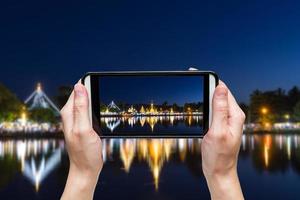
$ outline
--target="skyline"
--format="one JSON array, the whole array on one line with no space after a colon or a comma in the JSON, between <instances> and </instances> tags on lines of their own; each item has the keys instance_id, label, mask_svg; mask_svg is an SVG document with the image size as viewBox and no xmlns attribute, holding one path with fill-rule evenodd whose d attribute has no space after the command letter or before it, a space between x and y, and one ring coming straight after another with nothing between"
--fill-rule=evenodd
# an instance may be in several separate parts
<instances>
[{"instance_id":1,"label":"skyline","mask_svg":"<svg viewBox=\"0 0 300 200\"><path fill-rule=\"evenodd\" d=\"M256 89L267 90L281 87L286 90L295 85L300 86L300 61L298 57L300 50L300 41L297 37L300 33L300 2L262 1L252 1L248 3L236 1L225 2L221 1L205 3L197 1L186 3L175 1L171 3L165 2L141 2L129 1L125 3L120 1L108 2L87 2L83 4L74 1L70 2L65 1L57 3L52 1L30 2L4 2L0 9L1 27L0 40L1 44L0 51L1 56L0 63L1 68L0 81L15 93L23 100L33 91L37 82L42 82L44 89L49 96L54 96L59 85L73 85L86 71L119 70L184 70L191 66L196 66L202 70L212 70L219 74L220 78L226 82L239 102L248 102L250 93Z\"/></svg>"}]
</instances>

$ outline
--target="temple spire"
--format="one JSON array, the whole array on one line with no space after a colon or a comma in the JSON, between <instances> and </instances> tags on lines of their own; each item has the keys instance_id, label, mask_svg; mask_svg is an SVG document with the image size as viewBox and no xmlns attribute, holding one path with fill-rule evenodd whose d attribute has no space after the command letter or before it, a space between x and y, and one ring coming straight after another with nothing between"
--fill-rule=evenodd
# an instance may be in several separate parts
<instances>
[{"instance_id":1,"label":"temple spire","mask_svg":"<svg viewBox=\"0 0 300 200\"><path fill-rule=\"evenodd\" d=\"M52 109L55 113L55 114L59 115L59 110L56 105L52 102L44 92L42 89L42 87L41 83L38 83L35 91L25 100L25 105L26 103L29 107L29 110L31 110L35 108L47 108Z\"/></svg>"}]
</instances>

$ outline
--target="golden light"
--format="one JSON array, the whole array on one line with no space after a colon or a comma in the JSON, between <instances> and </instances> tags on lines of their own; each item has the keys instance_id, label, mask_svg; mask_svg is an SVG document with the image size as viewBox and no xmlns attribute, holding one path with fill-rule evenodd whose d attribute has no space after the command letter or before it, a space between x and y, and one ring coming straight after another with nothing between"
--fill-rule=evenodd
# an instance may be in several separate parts
<instances>
[{"instance_id":1,"label":"golden light","mask_svg":"<svg viewBox=\"0 0 300 200\"><path fill-rule=\"evenodd\" d=\"M269 153L271 146L272 140L271 142L271 137L272 136L268 135L264 138L264 162L266 167L270 166L269 165L269 160L270 158Z\"/></svg>"},{"instance_id":2,"label":"golden light","mask_svg":"<svg viewBox=\"0 0 300 200\"><path fill-rule=\"evenodd\" d=\"M148 162L150 166L152 173L154 179L155 189L157 192L159 185L159 180L161 169L163 165L164 161L163 142L162 144L160 140L152 139L154 140L150 140L148 148L149 155Z\"/></svg>"},{"instance_id":3,"label":"golden light","mask_svg":"<svg viewBox=\"0 0 300 200\"><path fill-rule=\"evenodd\" d=\"M130 169L130 167L132 163L135 153L135 145L133 141L131 140L126 140L122 142L120 146L120 156L123 163L124 169L126 173L129 173Z\"/></svg>"},{"instance_id":4,"label":"golden light","mask_svg":"<svg viewBox=\"0 0 300 200\"><path fill-rule=\"evenodd\" d=\"M148 151L148 144L147 139L140 139L142 140L138 140L138 155L140 158L141 159L145 159L147 157Z\"/></svg>"},{"instance_id":5,"label":"golden light","mask_svg":"<svg viewBox=\"0 0 300 200\"><path fill-rule=\"evenodd\" d=\"M270 128L271 126L272 125L268 122L264 123L264 125L266 128Z\"/></svg>"},{"instance_id":6,"label":"golden light","mask_svg":"<svg viewBox=\"0 0 300 200\"><path fill-rule=\"evenodd\" d=\"M261 110L262 115L263 114L267 114L268 113L268 109L265 107L264 106Z\"/></svg>"},{"instance_id":7,"label":"golden light","mask_svg":"<svg viewBox=\"0 0 300 200\"><path fill-rule=\"evenodd\" d=\"M187 154L187 140L185 139L179 139L178 141L179 155L180 159L182 162L186 160L185 159Z\"/></svg>"},{"instance_id":8,"label":"golden light","mask_svg":"<svg viewBox=\"0 0 300 200\"><path fill-rule=\"evenodd\" d=\"M285 114L284 117L285 119L289 120L290 119L290 115L289 114Z\"/></svg>"},{"instance_id":9,"label":"golden light","mask_svg":"<svg viewBox=\"0 0 300 200\"><path fill-rule=\"evenodd\" d=\"M136 110L133 106L132 104L131 106L128 110L128 113L132 113L136 112Z\"/></svg>"},{"instance_id":10,"label":"golden light","mask_svg":"<svg viewBox=\"0 0 300 200\"><path fill-rule=\"evenodd\" d=\"M175 118L172 114L170 117L170 122L173 126L174 122L174 120Z\"/></svg>"},{"instance_id":11,"label":"golden light","mask_svg":"<svg viewBox=\"0 0 300 200\"><path fill-rule=\"evenodd\" d=\"M139 121L141 126L142 127L143 127L146 121L146 120L143 116L142 119L141 117Z\"/></svg>"},{"instance_id":12,"label":"golden light","mask_svg":"<svg viewBox=\"0 0 300 200\"><path fill-rule=\"evenodd\" d=\"M192 122L192 116L188 116L188 125L191 126Z\"/></svg>"},{"instance_id":13,"label":"golden light","mask_svg":"<svg viewBox=\"0 0 300 200\"><path fill-rule=\"evenodd\" d=\"M21 117L21 119L26 120L27 118L26 113L24 112L22 112Z\"/></svg>"},{"instance_id":14,"label":"golden light","mask_svg":"<svg viewBox=\"0 0 300 200\"><path fill-rule=\"evenodd\" d=\"M164 139L163 144L165 156L167 161L168 161L170 156L172 147L173 141L172 139Z\"/></svg>"},{"instance_id":15,"label":"golden light","mask_svg":"<svg viewBox=\"0 0 300 200\"><path fill-rule=\"evenodd\" d=\"M140 110L140 113L144 114L145 112L144 106L142 106Z\"/></svg>"},{"instance_id":16,"label":"golden light","mask_svg":"<svg viewBox=\"0 0 300 200\"><path fill-rule=\"evenodd\" d=\"M27 121L27 116L24 110L21 114L21 125L24 126L26 125Z\"/></svg>"},{"instance_id":17,"label":"golden light","mask_svg":"<svg viewBox=\"0 0 300 200\"><path fill-rule=\"evenodd\" d=\"M173 114L174 110L173 112L173 108L170 109L170 114Z\"/></svg>"},{"instance_id":18,"label":"golden light","mask_svg":"<svg viewBox=\"0 0 300 200\"><path fill-rule=\"evenodd\" d=\"M157 114L157 107L156 109L153 103L154 102L151 102L149 112L151 114Z\"/></svg>"},{"instance_id":19,"label":"golden light","mask_svg":"<svg viewBox=\"0 0 300 200\"><path fill-rule=\"evenodd\" d=\"M154 127L157 122L157 118L155 117L151 117L147 118L147 121L151 128L152 132L154 131Z\"/></svg>"},{"instance_id":20,"label":"golden light","mask_svg":"<svg viewBox=\"0 0 300 200\"><path fill-rule=\"evenodd\" d=\"M38 83L37 86L37 91L41 91L42 90L42 86L41 83Z\"/></svg>"}]
</instances>

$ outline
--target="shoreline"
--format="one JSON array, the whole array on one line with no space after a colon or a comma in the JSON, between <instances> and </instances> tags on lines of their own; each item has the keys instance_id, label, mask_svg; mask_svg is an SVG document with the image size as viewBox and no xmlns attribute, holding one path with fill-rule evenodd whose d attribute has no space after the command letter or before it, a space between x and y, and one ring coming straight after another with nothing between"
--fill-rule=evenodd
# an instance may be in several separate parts
<instances>
[{"instance_id":1,"label":"shoreline","mask_svg":"<svg viewBox=\"0 0 300 200\"><path fill-rule=\"evenodd\" d=\"M1 132L0 135L0 139L64 139L64 135L62 131L58 131L60 132L43 132L39 133L21 132ZM300 134L300 130L298 129L294 129L296 130L244 130L243 133L245 135L262 135L269 134L273 135L282 134Z\"/></svg>"}]
</instances>

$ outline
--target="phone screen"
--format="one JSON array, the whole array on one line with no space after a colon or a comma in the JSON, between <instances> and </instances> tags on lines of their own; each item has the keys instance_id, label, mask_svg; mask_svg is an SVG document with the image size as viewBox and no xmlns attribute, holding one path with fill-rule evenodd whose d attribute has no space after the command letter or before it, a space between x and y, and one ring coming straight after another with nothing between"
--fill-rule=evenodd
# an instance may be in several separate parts
<instances>
[{"instance_id":1,"label":"phone screen","mask_svg":"<svg viewBox=\"0 0 300 200\"><path fill-rule=\"evenodd\" d=\"M205 87L204 76L198 75L193 76L187 75L178 75L160 76L156 75L150 76L125 76L98 76L97 82L99 105L96 112L99 112L99 121L101 135L120 136L128 135L143 136L168 136L201 135L203 132L205 106L204 101Z\"/></svg>"}]
</instances>

